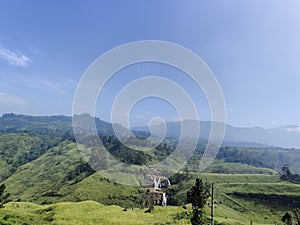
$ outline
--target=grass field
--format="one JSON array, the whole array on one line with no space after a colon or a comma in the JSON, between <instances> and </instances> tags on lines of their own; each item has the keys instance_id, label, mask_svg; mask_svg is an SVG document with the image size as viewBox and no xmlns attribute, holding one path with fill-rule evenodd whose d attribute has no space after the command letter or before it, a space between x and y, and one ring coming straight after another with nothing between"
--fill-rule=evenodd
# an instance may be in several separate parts
<instances>
[{"instance_id":1,"label":"grass field","mask_svg":"<svg viewBox=\"0 0 300 225\"><path fill-rule=\"evenodd\" d=\"M255 224L282 224L281 218L285 211L289 210L294 207L300 207L300 185L286 182L280 180L278 175L258 174L223 174L201 173L202 174L193 173L189 179L179 184L177 184L179 191L177 195L185 196L187 190L194 184L196 176L202 178L204 182L210 183L214 182L215 190L215 199L217 203L215 208L216 220L223 223L232 224L250 224L250 220ZM207 209L207 213L209 216L209 209Z\"/></svg>"},{"instance_id":2,"label":"grass field","mask_svg":"<svg viewBox=\"0 0 300 225\"><path fill-rule=\"evenodd\" d=\"M157 224L190 224L185 215L185 211L179 207L171 206L163 208L157 206L151 215L144 213L145 209L138 209L145 190L139 187L131 187L122 185L109 181L98 174L81 173L79 177L74 178L71 176L83 162L74 142L65 141L50 149L37 159L20 166L14 174L5 180L7 191L11 193L11 198L14 202L7 204L4 209L0 209L0 224L54 224L58 225L69 224ZM184 200L187 192L195 182L195 178L199 177L208 183L215 182L215 197L217 202L215 210L216 221L223 224L250 224L250 220L255 224L281 224L281 217L284 212L295 207L300 208L300 185L281 181L277 172L270 169L260 168L238 163L228 163L218 160L204 173L189 173L189 178L179 183L171 185L170 189L176 190L176 196ZM210 173L214 171L226 171L227 174L217 173ZM116 204L130 209L125 212ZM205 215L209 215L209 206L207 206Z\"/></svg>"},{"instance_id":3,"label":"grass field","mask_svg":"<svg viewBox=\"0 0 300 225\"><path fill-rule=\"evenodd\" d=\"M126 225L138 225L151 224L155 225L170 224L189 224L189 219L181 219L179 215L185 214L185 210L180 207L171 206L165 207L156 207L152 213L144 213L145 209L139 209L135 208L124 211L120 206L105 206L99 203L92 201L85 201L76 203L67 202L48 205L43 205L43 206L31 203L19 202L10 203L6 204L5 208L0 210L0 224L29 224L38 225L45 224L74 225L72 224L81 225Z\"/></svg>"},{"instance_id":4,"label":"grass field","mask_svg":"<svg viewBox=\"0 0 300 225\"><path fill-rule=\"evenodd\" d=\"M216 224L250 224L250 220L255 224L282 224L281 217L286 210L291 209L282 202L275 201L280 196L285 198L290 196L294 199L300 198L300 185L293 184L286 182L280 181L278 175L254 174L219 174L204 173L200 174L192 174L190 179L181 184L182 193L178 193L185 195L187 190L194 184L195 177L200 177L207 183L215 182L215 198L217 203L215 209L215 216ZM41 205L25 202L12 202L5 205L5 208L0 209L0 224L57 224L61 225L74 224L99 224L108 225L129 224L127 225L148 224L158 225L161 224L190 224L185 210L178 206L170 206L164 207L156 206L152 213L143 213L147 209L132 208L128 204L128 211L123 211L123 207L113 205L107 206L94 201L83 201L81 202L64 202L46 205ZM98 174L96 174L79 183L72 189L73 195L68 195L63 201L74 201L76 196L80 199L98 198L100 201L109 199L108 192L112 196L133 196L138 195L135 188L125 188L121 191L117 184L114 189L109 182L101 179ZM205 210L208 218L209 212L209 204ZM103 192L98 192L100 188Z\"/></svg>"},{"instance_id":5,"label":"grass field","mask_svg":"<svg viewBox=\"0 0 300 225\"><path fill-rule=\"evenodd\" d=\"M11 224L22 225L30 224L34 225L47 224L71 225L75 224L82 225L139 225L150 224L154 225L173 224L190 224L188 216L186 216L186 212L189 211L177 206L168 206L166 207L156 206L154 210L150 213L145 213L145 209L133 208L123 212L124 208L117 206L105 206L99 203L92 201L85 201L81 202L66 202L47 205L38 205L33 203L21 202L13 202L6 204L4 208L0 210L0 224L13 225ZM246 217L245 213L241 213L231 208L224 205L216 206L215 215L216 224L250 224L250 217L255 215L248 212ZM280 224L280 220L270 218L264 219L258 220L253 220L255 224ZM205 210L207 215L209 215L209 207L207 206ZM266 214L266 218L271 215Z\"/></svg>"},{"instance_id":6,"label":"grass field","mask_svg":"<svg viewBox=\"0 0 300 225\"><path fill-rule=\"evenodd\" d=\"M247 164L237 163L229 163L222 159L215 159L211 165L203 172L208 173L212 173L231 174L277 174L279 173L275 170L267 168L263 168L252 166Z\"/></svg>"}]
</instances>

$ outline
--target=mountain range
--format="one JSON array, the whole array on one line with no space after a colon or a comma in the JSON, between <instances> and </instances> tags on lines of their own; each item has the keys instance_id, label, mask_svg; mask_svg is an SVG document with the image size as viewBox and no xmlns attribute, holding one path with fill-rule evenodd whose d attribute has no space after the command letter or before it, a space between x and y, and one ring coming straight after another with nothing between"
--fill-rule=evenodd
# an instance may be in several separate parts
<instances>
[{"instance_id":1,"label":"mountain range","mask_svg":"<svg viewBox=\"0 0 300 225\"><path fill-rule=\"evenodd\" d=\"M226 124L226 129L223 144L230 143L231 145L234 144L239 146L247 144L248 146L271 147L269 146L275 147L274 146L286 148L300 148L300 127L295 125L291 125L275 128L266 129L259 127L236 127ZM171 137L180 137L181 123L186 123L187 126L192 123L199 123L200 129L200 138L207 140L209 138L212 122L208 121L195 121L188 120L181 122L166 122L166 136ZM149 132L149 129L146 127L136 127L132 130L139 131ZM186 136L193 136L193 133L187 133ZM155 126L161 126L160 124Z\"/></svg>"},{"instance_id":2,"label":"mountain range","mask_svg":"<svg viewBox=\"0 0 300 225\"><path fill-rule=\"evenodd\" d=\"M226 129L223 144L252 147L273 147L275 146L285 148L300 148L300 127L295 125L291 125L275 128L266 129L259 127L236 127L226 124ZM8 114L3 114L0 118L0 132L30 131L42 135L43 131L47 129L48 134L50 130L54 133L72 133L72 117L68 116L38 116L18 115L12 113ZM194 121L188 120L181 122L166 122L166 137L179 137L181 129L181 123L186 123L187 125L198 122L200 126L200 138L207 140L209 138L212 122L208 121ZM98 118L95 118L95 122L97 130L100 134L106 134L110 135L114 133L113 127L111 123L103 121ZM132 129L134 133L145 134L149 133L149 127L134 127ZM127 129L118 124L117 124L121 131L123 130L125 135L127 130ZM194 137L193 133L190 132L184 135ZM82 117L91 117L87 114L79 115Z\"/></svg>"}]
</instances>

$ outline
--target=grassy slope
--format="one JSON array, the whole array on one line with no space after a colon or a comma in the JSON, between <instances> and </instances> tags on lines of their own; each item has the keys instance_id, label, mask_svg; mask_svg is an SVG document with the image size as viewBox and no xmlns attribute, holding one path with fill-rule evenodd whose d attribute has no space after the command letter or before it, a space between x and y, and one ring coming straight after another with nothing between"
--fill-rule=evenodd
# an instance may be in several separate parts
<instances>
[{"instance_id":1,"label":"grassy slope","mask_svg":"<svg viewBox=\"0 0 300 225\"><path fill-rule=\"evenodd\" d=\"M73 203L67 202L41 206L31 203L17 202L19 203L10 203L6 204L5 208L0 210L0 224L31 224L29 225L42 224L46 225L49 224L72 225L74 224L81 225L95 224L100 225L138 225L151 224L155 225L170 224L189 224L188 219L184 219L176 220L177 215L184 213L185 210L179 207L155 207L155 210L151 213L144 213L145 210L133 208L133 210L123 211L123 208L116 206L105 206L93 201L87 201L83 202Z\"/></svg>"},{"instance_id":2,"label":"grassy slope","mask_svg":"<svg viewBox=\"0 0 300 225\"><path fill-rule=\"evenodd\" d=\"M202 174L193 174L190 180L185 181L181 185L181 194L185 195L187 190L194 184L194 178L200 176L207 182L215 182L215 196L218 203L215 210L216 216L216 220L225 224L249 224L250 220L254 221L254 224L270 224L279 223L283 212L288 209L282 206L271 207L251 199L240 198L231 194L236 192L241 193L279 194L294 195L300 196L300 186L280 181L278 176L272 175L248 174L216 174L204 173ZM172 221L178 215L182 215L183 211L177 207L169 207L165 208L157 207L153 214L145 214L143 210L139 209L129 210L123 213L122 208L115 206L109 206L105 207L98 203L87 201L89 202L71 203L63 203L47 206L43 206L33 205L29 203L9 203L6 208L1 210L3 215L9 215L17 221L25 221L32 220L29 224L41 224L40 221L43 220L43 224L47 224L47 222L54 224L74 224L75 220L77 224L156 224L152 221L161 221L157 224L189 224L187 219ZM139 190L132 187L127 187L112 183L102 178L97 173L74 185L65 187L58 192L66 195L59 200L66 201L93 199L109 204L119 199L123 199L123 205L130 207L127 203L126 197L133 197L139 195ZM206 211L209 216L209 207L207 206ZM37 208L33 210L31 206ZM27 218L20 219L23 216Z\"/></svg>"},{"instance_id":3,"label":"grassy slope","mask_svg":"<svg viewBox=\"0 0 300 225\"><path fill-rule=\"evenodd\" d=\"M92 200L103 203L108 205L115 204L120 205L126 207L134 207L139 205L142 199L142 196L144 192L143 188L122 185L114 183L102 177L97 173L96 173L78 183L74 185L63 188L59 193L64 196L59 201L77 201Z\"/></svg>"},{"instance_id":4,"label":"grassy slope","mask_svg":"<svg viewBox=\"0 0 300 225\"><path fill-rule=\"evenodd\" d=\"M11 195L11 199L15 201L28 201L42 204L46 204L64 201L74 201L93 200L108 204L116 204L130 207L139 205L144 190L137 187L131 187L113 183L103 178L98 174L91 175L86 173L82 173L78 176L74 177L71 180L68 175L76 170L77 167L84 162L76 144L69 141L61 142L57 147L50 149L37 159L20 167L14 174L5 181L8 190Z\"/></svg>"},{"instance_id":5,"label":"grassy slope","mask_svg":"<svg viewBox=\"0 0 300 225\"><path fill-rule=\"evenodd\" d=\"M37 137L32 136L28 134L20 133L14 134L1 134L0 137L0 182L14 173L17 168L22 165L34 159L39 156L41 149L42 140Z\"/></svg>"},{"instance_id":6,"label":"grassy slope","mask_svg":"<svg viewBox=\"0 0 300 225\"><path fill-rule=\"evenodd\" d=\"M55 147L49 150L37 159L20 167L14 174L5 181L7 188L12 196L13 200L19 199L23 201L31 201L41 203L48 199L49 193L54 194L62 187L76 182L76 179L84 179L87 175L83 173L75 179L69 181L67 178L68 174L75 170L77 166L83 162L80 154L77 149L76 144L68 141L60 143L57 147Z\"/></svg>"},{"instance_id":7,"label":"grassy slope","mask_svg":"<svg viewBox=\"0 0 300 225\"><path fill-rule=\"evenodd\" d=\"M223 161L225 160L215 159L213 163L205 170L205 173L212 173L231 174L275 174L279 173L277 171L272 169L266 168L257 167L246 164L238 163L228 163Z\"/></svg>"},{"instance_id":8,"label":"grassy slope","mask_svg":"<svg viewBox=\"0 0 300 225\"><path fill-rule=\"evenodd\" d=\"M74 201L93 200L101 202L105 204L119 204L125 207L137 206L144 191L136 187L128 187L113 183L101 177L96 173L86 178L83 174L82 180L76 183L74 179L69 181L66 178L66 174L72 171L82 162L82 158L77 148L75 143L66 141L55 147L50 149L37 159L20 167L17 172L5 181L8 191L12 194L13 200L19 199L23 201L29 201L39 203L52 203L64 201ZM287 209L280 205L273 208L273 210L256 199L246 198L234 195L236 193L248 194L249 193L270 195L275 194L300 196L300 186L295 184L280 181L278 175L258 174L224 174L202 173L203 174L192 173L189 180L182 182L180 188L179 195L185 196L187 191L194 183L195 178L200 176L207 182L216 182L216 199L219 203L216 209L216 215L217 219L224 222L229 221L230 224L247 224L251 219L255 222L264 224L270 222L274 223L279 221L283 211ZM240 169L245 170L244 165ZM53 196L48 194L52 192Z\"/></svg>"},{"instance_id":9,"label":"grassy slope","mask_svg":"<svg viewBox=\"0 0 300 225\"><path fill-rule=\"evenodd\" d=\"M5 181L8 190L12 195L13 200L29 201L39 203L49 203L63 201L74 201L93 200L101 202L105 204L119 204L125 207L129 207L133 206L140 201L143 191L136 187L130 187L124 186L110 182L96 174L89 176L89 174L83 174L70 180L66 176L71 172L75 170L78 165L82 164L82 157L77 148L76 144L66 140L55 147L49 150L37 159L20 167L12 176ZM278 175L258 174L234 174L192 173L190 179L181 183L180 190L178 194L184 196L193 184L196 177L201 177L207 182L215 182L216 186L216 199L219 203L216 209L216 220L229 224L248 224L251 219L257 224L278 223L283 212L288 209L284 204L271 205L250 196L239 196L235 193L244 194L259 194L267 196L274 194L299 197L300 195L300 186L295 184L280 181ZM35 224L41 224L39 220L47 220L55 218L59 219L59 224L68 224L68 222L62 222L71 219L78 204L64 203L55 205L55 209L61 209L61 211L47 210L47 206L38 206L27 203L14 203L15 207L11 203L1 212L16 218L16 221L26 219L22 219L22 215L33 220L27 224L34 224L34 221L39 221ZM141 210L122 212L131 217L136 218L140 217L142 224L148 223L147 218L158 221L163 220L167 223L174 224L172 221L174 216L173 211L180 214L178 207L168 207L165 209L158 208L159 210L149 216ZM115 206L105 207L98 204L89 202L91 210L95 206L94 212L99 218L94 218L94 213L86 217L87 221L81 223L83 224L100 224L96 222L94 223L90 221L97 221L101 217L104 224L122 224L117 221L113 223L114 220L118 220L118 216L114 216L113 212L119 212L120 208ZM213 166L227 168L228 171L236 173L258 172L261 173L275 173L273 170L259 168L255 169L250 166L239 164L216 162ZM129 220L129 224L139 224L140 220L134 221ZM82 211L80 215L89 215ZM121 215L119 220L126 220ZM53 212L57 217L52 218ZM70 216L65 218L69 212ZM37 207L36 210L30 208ZM97 214L98 210L102 212ZM181 223L187 223L182 220ZM146 218L145 222L142 218Z\"/></svg>"},{"instance_id":10,"label":"grassy slope","mask_svg":"<svg viewBox=\"0 0 300 225\"><path fill-rule=\"evenodd\" d=\"M300 199L300 185L290 183L282 181L280 181L279 176L274 175L256 174L219 174L203 173L201 174L192 174L191 178L180 184L179 188L181 191L177 194L184 196L186 192L194 183L195 177L201 177L204 181L209 183L214 182L215 184L215 198L218 203L215 210L217 219L220 221L224 222L232 220L229 224L248 224L251 220L255 222L255 224L269 224L280 223L281 215L290 208L286 206L289 202L282 202L276 200L280 197L284 198L287 196L291 196L295 199ZM255 199L251 194L258 195ZM239 196L235 193L246 195L244 196ZM262 199L266 197L266 201ZM287 201L291 201L288 198Z\"/></svg>"},{"instance_id":11,"label":"grassy slope","mask_svg":"<svg viewBox=\"0 0 300 225\"><path fill-rule=\"evenodd\" d=\"M6 204L4 208L0 210L0 224L31 224L29 225L49 224L72 225L72 224L93 225L138 225L151 224L155 225L172 224L190 224L189 219L186 215L186 210L176 206L170 206L164 207L156 206L152 213L144 213L145 209L139 209L135 208L124 211L120 206L105 206L99 203L92 201L86 201L77 203L67 202L59 203L48 205L38 205L33 203L23 202L13 202ZM249 224L249 218L243 214L223 205L219 205L215 211L215 218L216 224L228 224L232 225ZM263 219L260 221L254 220L254 224L282 224L278 221L267 219ZM205 209L206 215L209 215L209 208L208 205Z\"/></svg>"}]
</instances>

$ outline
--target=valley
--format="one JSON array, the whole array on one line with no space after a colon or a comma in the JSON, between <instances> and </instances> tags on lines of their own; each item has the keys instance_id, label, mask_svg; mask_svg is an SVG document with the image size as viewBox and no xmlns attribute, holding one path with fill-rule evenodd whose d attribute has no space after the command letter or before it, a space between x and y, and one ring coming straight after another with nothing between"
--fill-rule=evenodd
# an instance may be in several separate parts
<instances>
[{"instance_id":1,"label":"valley","mask_svg":"<svg viewBox=\"0 0 300 225\"><path fill-rule=\"evenodd\" d=\"M41 118L12 115L7 118L0 118L0 126L1 130L0 139L0 171L1 183L6 184L6 192L10 194L9 200L0 211L0 224L148 224L190 224L190 215L191 205L187 205L187 210L181 207L186 204L186 194L194 183L196 178L201 178L208 184L214 183L215 189L215 224L250 224L250 220L254 224L283 224L281 220L284 213L295 208L300 208L300 184L281 179L281 169L284 164L289 164L293 172L299 171L296 149L265 147L242 147L231 145L222 146L221 150L211 166L201 173L194 170L205 146L205 140L200 141L195 152L186 166L180 171L169 178L171 185L161 190L167 194L167 206L163 207L156 205L151 213L144 213L148 209L142 207L147 194L145 186L128 186L112 182L93 170L80 153L71 131L70 120L63 117L39 117ZM175 141L171 138L166 140L154 150L138 152L120 144L111 134L110 125L103 122L105 129L99 129L99 134L111 153L116 157L125 162L135 163L141 167L163 159L172 153ZM205 217L208 224L210 212L210 207L208 203L205 208ZM65 120L65 126L55 126ZM18 125L22 119L22 126Z\"/></svg>"}]
</instances>

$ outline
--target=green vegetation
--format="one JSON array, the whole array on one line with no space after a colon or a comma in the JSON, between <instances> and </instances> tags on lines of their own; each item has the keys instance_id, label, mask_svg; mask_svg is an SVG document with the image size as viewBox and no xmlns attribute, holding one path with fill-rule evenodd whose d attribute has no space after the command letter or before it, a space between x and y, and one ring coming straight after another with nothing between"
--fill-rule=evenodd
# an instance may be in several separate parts
<instances>
[{"instance_id":1,"label":"green vegetation","mask_svg":"<svg viewBox=\"0 0 300 225\"><path fill-rule=\"evenodd\" d=\"M290 212L286 212L282 217L282 221L287 225L291 225L295 224L296 225L300 225L300 213L299 209L294 209Z\"/></svg>"},{"instance_id":2,"label":"green vegetation","mask_svg":"<svg viewBox=\"0 0 300 225\"><path fill-rule=\"evenodd\" d=\"M101 177L97 172L82 181L72 186L68 186L60 190L60 195L65 196L59 199L61 201L78 201L93 200L102 203L106 205L118 205L127 208L140 207L144 193L144 189L136 187L130 186L121 185L110 181L105 178Z\"/></svg>"},{"instance_id":3,"label":"green vegetation","mask_svg":"<svg viewBox=\"0 0 300 225\"><path fill-rule=\"evenodd\" d=\"M239 163L229 163L224 161L226 160L222 159L215 159L213 163L203 172L207 173L211 173L230 174L274 174L274 175L279 173L276 170L268 168L260 167L256 167L251 165Z\"/></svg>"},{"instance_id":4,"label":"green vegetation","mask_svg":"<svg viewBox=\"0 0 300 225\"><path fill-rule=\"evenodd\" d=\"M144 213L144 209L133 208L126 211L121 207L117 206L105 206L93 201L86 201L82 202L76 203L67 202L41 206L32 203L16 202L9 203L5 205L5 208L0 210L0 224L15 225L25 225L23 224L38 225L42 224L45 225L51 224L70 225L76 224L81 225L93 224L102 225L141 225L148 224L152 225L179 224L189 224L189 220L187 218L183 218L182 215L185 215L185 210L180 207L172 206L161 208L163 207L157 207L150 213Z\"/></svg>"},{"instance_id":5,"label":"green vegetation","mask_svg":"<svg viewBox=\"0 0 300 225\"><path fill-rule=\"evenodd\" d=\"M114 204L131 207L140 205L143 190L136 187L130 187L113 183L102 177L98 174L94 174L94 172L90 167L83 159L75 143L68 141L64 141L57 146L48 150L42 156L35 160L22 166L11 176L6 181L7 187L11 194L11 198L15 201L29 201L42 204L46 204L63 201L72 201L93 200L101 202L105 204Z\"/></svg>"},{"instance_id":6,"label":"green vegetation","mask_svg":"<svg viewBox=\"0 0 300 225\"><path fill-rule=\"evenodd\" d=\"M191 221L192 225L200 225L204 224L203 217L203 211L207 201L207 199L209 196L209 190L207 184L206 186L202 183L202 179L197 178L196 181L195 185L187 192L187 201L192 204L192 214Z\"/></svg>"},{"instance_id":7,"label":"green vegetation","mask_svg":"<svg viewBox=\"0 0 300 225\"><path fill-rule=\"evenodd\" d=\"M251 220L255 224L283 224L282 219L283 215L287 215L284 222L287 223L289 213L292 217L292 223L296 224L294 211L300 208L300 185L297 180L299 176L295 174L299 169L299 155L296 150L279 148L223 147L213 164L202 173L194 172L205 147L205 143L202 139L198 145L195 153L184 169L170 178L171 186L163 191L167 193L169 206L163 208L156 206L152 212L145 214L145 209L140 208L144 199L145 191L144 187L131 187L111 182L93 170L80 153L71 131L71 122L70 117L59 116L53 117L31 117L19 115L8 114L0 118L0 183L0 199L5 208L0 208L0 224L131 224L189 224L192 216L190 204L188 210L183 210L180 206L187 203L187 193L194 184L196 178L200 178L207 183L215 182L215 198L216 202L215 215L216 224L249 224ZM150 148L153 144L148 141L147 145L139 139L127 138L126 143L128 147L111 135L111 124L96 120L100 138L111 154L123 162L135 164L138 168L155 163L164 159L172 153L176 144L176 140L168 139L155 148ZM91 141L88 150L90 162L98 156L93 155L93 137L83 137ZM138 183L137 177L126 177L122 174L114 173L115 178L132 179L133 183ZM208 223L209 208L206 203L203 212L205 225ZM289 162L289 167L280 172L281 166ZM6 203L8 191L13 202ZM144 133L139 133L142 138L146 137ZM106 173L115 172L113 168ZM110 168L114 165L103 165Z\"/></svg>"},{"instance_id":8,"label":"green vegetation","mask_svg":"<svg viewBox=\"0 0 300 225\"><path fill-rule=\"evenodd\" d=\"M282 169L280 178L283 180L289 181L294 183L298 183L299 185L300 181L300 175L298 174L293 174L290 170L288 164L285 164Z\"/></svg>"},{"instance_id":9,"label":"green vegetation","mask_svg":"<svg viewBox=\"0 0 300 225\"><path fill-rule=\"evenodd\" d=\"M195 177L199 176L206 182L215 182L215 197L216 201L215 218L217 222L227 224L248 224L251 220L256 224L269 224L280 223L282 215L288 210L292 210L293 206L289 206L290 203L300 198L300 186L289 182L281 181L278 175L247 174L207 174L191 174L186 179L182 173L183 179L180 183L174 183L167 191L169 205L176 200L177 206L185 203L187 191L194 185ZM143 195L143 189L115 184L101 177L96 173L73 185L66 186L57 191L60 196L48 197L43 196L48 202L62 201L60 202L73 201L81 201L91 199L108 205L113 204L128 208L127 212L122 212L123 208L113 206L109 207L101 206L101 210L96 207L91 214L87 209L81 221L90 221L86 224L110 224L109 219L115 218L114 213L122 213L117 215L121 221L124 217L128 211L131 218L127 219L134 224L146 224L145 220L150 217L142 209L135 209L132 211L138 214L138 216L131 215L131 207L137 207L139 201ZM189 217L185 215L185 212L176 207L167 206L166 209L158 207L150 214L153 221L166 221L156 224L177 224L189 224ZM72 218L64 219L65 213L62 209L60 219L68 221L64 224L72 224ZM92 220L94 216L106 218L103 223L97 223L97 219ZM71 218L72 209L74 214L73 203L67 203L68 207L73 208L67 211ZM35 215L37 220L47 215L44 213ZM209 215L209 207L205 206L205 215ZM17 214L18 208L14 208L12 215ZM173 218L183 218L179 220L173 223ZM134 218L140 217L139 221L134 222ZM29 195L27 202L31 200ZM42 207L50 207L48 204ZM4 210L9 210L5 206ZM7 211L2 211L2 213L7 213ZM114 211L117 207L118 211ZM179 201L182 197L182 202ZM300 204L295 202L298 206ZM39 202L42 202L40 198ZM11 203L5 205L11 205Z\"/></svg>"},{"instance_id":10,"label":"green vegetation","mask_svg":"<svg viewBox=\"0 0 300 225\"><path fill-rule=\"evenodd\" d=\"M25 164L39 157L45 150L42 145L42 141L40 138L32 136L28 134L20 133L15 134L6 134L0 135L0 182L7 178L15 172L20 166Z\"/></svg>"},{"instance_id":11,"label":"green vegetation","mask_svg":"<svg viewBox=\"0 0 300 225\"><path fill-rule=\"evenodd\" d=\"M253 174L231 174L191 173L187 175L184 173L172 176L171 179L172 186L167 191L168 196L170 196L169 203L179 205L184 204L186 193L194 184L194 180L200 176L204 182L210 183L215 182L215 199L217 203L215 211L217 220L225 222L233 219L240 224L248 224L251 220L255 224L259 223L264 224L268 223L272 224L281 222L281 217L287 210L291 210L300 206L300 185L280 180L279 175ZM209 215L208 210L206 215Z\"/></svg>"},{"instance_id":12,"label":"green vegetation","mask_svg":"<svg viewBox=\"0 0 300 225\"><path fill-rule=\"evenodd\" d=\"M49 203L49 199L53 199L61 197L58 192L61 188L78 182L89 176L94 172L83 159L77 148L75 143L68 141L63 141L59 145L48 150L45 153L35 160L19 167L13 175L6 179L6 186L10 193L13 200L24 201L30 201L40 203Z\"/></svg>"},{"instance_id":13,"label":"green vegetation","mask_svg":"<svg viewBox=\"0 0 300 225\"><path fill-rule=\"evenodd\" d=\"M283 215L282 220L286 225L292 225L292 214L288 212L287 212Z\"/></svg>"},{"instance_id":14,"label":"green vegetation","mask_svg":"<svg viewBox=\"0 0 300 225\"><path fill-rule=\"evenodd\" d=\"M6 186L5 185L5 184L1 184L0 187L0 208L2 208L4 204L8 202L9 193L5 193Z\"/></svg>"}]
</instances>

